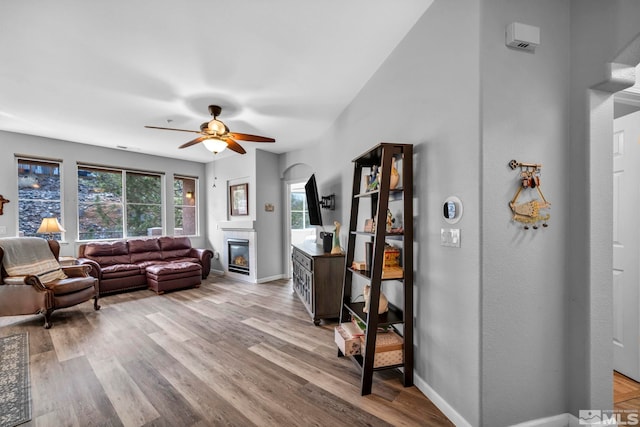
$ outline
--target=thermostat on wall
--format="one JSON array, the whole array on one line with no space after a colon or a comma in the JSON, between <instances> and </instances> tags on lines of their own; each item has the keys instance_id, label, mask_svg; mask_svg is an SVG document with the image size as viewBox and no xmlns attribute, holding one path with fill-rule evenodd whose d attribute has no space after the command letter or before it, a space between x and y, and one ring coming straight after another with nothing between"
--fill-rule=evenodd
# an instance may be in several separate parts
<instances>
[{"instance_id":1,"label":"thermostat on wall","mask_svg":"<svg viewBox=\"0 0 640 427\"><path fill-rule=\"evenodd\" d=\"M443 216L446 222L452 224L458 223L462 216L463 210L463 206L461 201L458 197L454 196L449 196L445 201L443 207Z\"/></svg>"}]
</instances>

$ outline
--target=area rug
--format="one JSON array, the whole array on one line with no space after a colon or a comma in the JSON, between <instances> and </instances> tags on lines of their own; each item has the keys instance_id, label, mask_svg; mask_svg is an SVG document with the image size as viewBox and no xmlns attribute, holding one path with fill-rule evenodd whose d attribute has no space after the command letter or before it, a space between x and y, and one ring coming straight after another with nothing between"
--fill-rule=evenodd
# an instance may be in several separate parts
<instances>
[{"instance_id":1,"label":"area rug","mask_svg":"<svg viewBox=\"0 0 640 427\"><path fill-rule=\"evenodd\" d=\"M31 419L31 409L29 363L28 336L26 332L0 338L0 427L14 427Z\"/></svg>"}]
</instances>

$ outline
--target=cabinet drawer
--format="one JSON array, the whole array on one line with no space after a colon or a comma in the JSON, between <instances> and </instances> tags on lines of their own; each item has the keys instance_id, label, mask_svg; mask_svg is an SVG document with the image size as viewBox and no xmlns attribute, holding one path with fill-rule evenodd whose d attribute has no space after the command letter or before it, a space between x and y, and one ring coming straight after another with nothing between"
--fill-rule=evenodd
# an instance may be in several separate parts
<instances>
[{"instance_id":1,"label":"cabinet drawer","mask_svg":"<svg viewBox=\"0 0 640 427\"><path fill-rule=\"evenodd\" d=\"M294 251L293 255L294 257L294 262L298 262L301 266L307 270L311 271L314 269L312 268L313 264L312 259L306 256L298 251Z\"/></svg>"}]
</instances>

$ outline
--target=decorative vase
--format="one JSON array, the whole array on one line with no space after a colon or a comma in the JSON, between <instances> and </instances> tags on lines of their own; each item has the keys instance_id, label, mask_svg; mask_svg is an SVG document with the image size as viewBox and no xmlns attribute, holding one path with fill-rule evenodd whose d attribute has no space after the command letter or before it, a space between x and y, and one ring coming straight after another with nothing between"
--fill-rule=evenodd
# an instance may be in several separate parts
<instances>
[{"instance_id":1,"label":"decorative vase","mask_svg":"<svg viewBox=\"0 0 640 427\"><path fill-rule=\"evenodd\" d=\"M341 254L343 253L340 245L339 235L340 229L340 224L338 221L334 221L335 229L333 236L333 245L331 250L331 254Z\"/></svg>"},{"instance_id":2,"label":"decorative vase","mask_svg":"<svg viewBox=\"0 0 640 427\"><path fill-rule=\"evenodd\" d=\"M395 189L397 186L399 182L399 175L398 171L396 167L396 160L397 159L393 158L390 180L390 189Z\"/></svg>"},{"instance_id":3,"label":"decorative vase","mask_svg":"<svg viewBox=\"0 0 640 427\"><path fill-rule=\"evenodd\" d=\"M365 305L364 303L363 313L368 313L370 305L370 293L371 289L370 285L365 285L363 289L363 294ZM388 300L385 295L381 290L380 292L378 314L382 314L388 311Z\"/></svg>"}]
</instances>

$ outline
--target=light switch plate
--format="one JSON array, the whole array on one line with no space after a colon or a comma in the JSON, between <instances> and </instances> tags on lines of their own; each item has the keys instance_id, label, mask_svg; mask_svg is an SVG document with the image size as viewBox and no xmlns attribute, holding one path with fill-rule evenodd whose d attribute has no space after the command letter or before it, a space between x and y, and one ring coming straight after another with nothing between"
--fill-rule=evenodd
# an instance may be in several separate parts
<instances>
[{"instance_id":1,"label":"light switch plate","mask_svg":"<svg viewBox=\"0 0 640 427\"><path fill-rule=\"evenodd\" d=\"M441 228L441 246L454 247L461 247L460 241L461 239L461 233L460 229L451 229Z\"/></svg>"}]
</instances>

